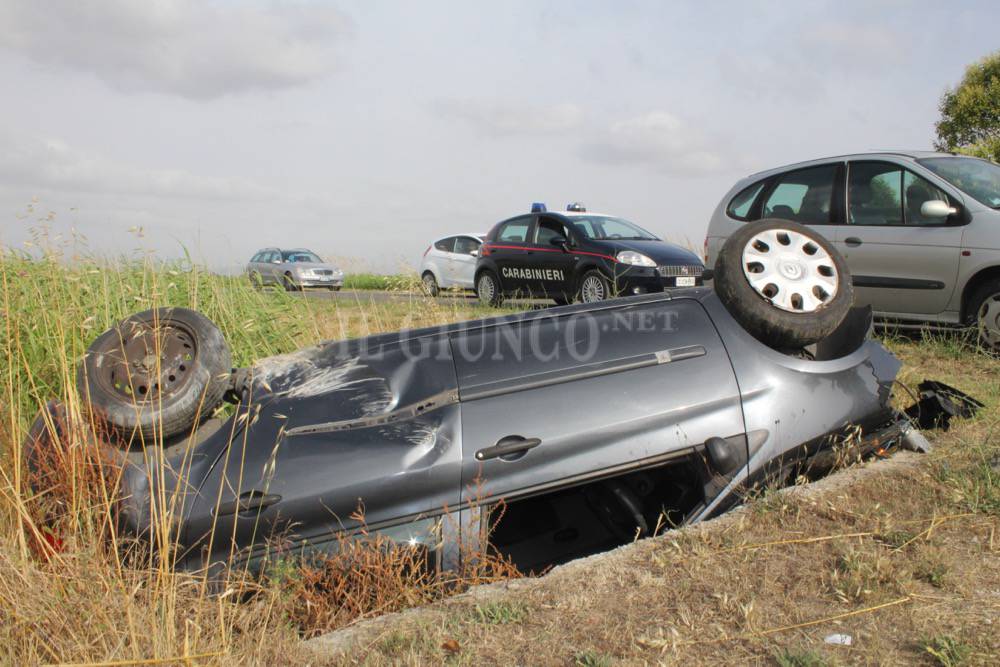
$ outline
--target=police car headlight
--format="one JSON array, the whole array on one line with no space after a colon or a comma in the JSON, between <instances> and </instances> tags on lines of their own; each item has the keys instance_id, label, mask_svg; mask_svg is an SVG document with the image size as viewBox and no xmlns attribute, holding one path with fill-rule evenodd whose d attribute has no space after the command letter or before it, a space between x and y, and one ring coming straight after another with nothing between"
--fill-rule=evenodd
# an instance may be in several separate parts
<instances>
[{"instance_id":1,"label":"police car headlight","mask_svg":"<svg viewBox=\"0 0 1000 667\"><path fill-rule=\"evenodd\" d=\"M634 251L622 251L617 254L616 258L619 263L636 266L649 267L653 267L657 266L653 260L645 255Z\"/></svg>"}]
</instances>

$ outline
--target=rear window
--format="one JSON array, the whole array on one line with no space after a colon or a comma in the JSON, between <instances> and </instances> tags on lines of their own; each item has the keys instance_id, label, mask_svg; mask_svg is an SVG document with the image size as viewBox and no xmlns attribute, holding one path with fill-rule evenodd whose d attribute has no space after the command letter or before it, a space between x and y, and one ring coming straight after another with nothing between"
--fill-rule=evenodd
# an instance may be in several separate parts
<instances>
[{"instance_id":1,"label":"rear window","mask_svg":"<svg viewBox=\"0 0 1000 667\"><path fill-rule=\"evenodd\" d=\"M739 192L731 201L727 209L727 213L731 218L747 221L753 204L759 194L764 186L765 180L751 185Z\"/></svg>"}]
</instances>

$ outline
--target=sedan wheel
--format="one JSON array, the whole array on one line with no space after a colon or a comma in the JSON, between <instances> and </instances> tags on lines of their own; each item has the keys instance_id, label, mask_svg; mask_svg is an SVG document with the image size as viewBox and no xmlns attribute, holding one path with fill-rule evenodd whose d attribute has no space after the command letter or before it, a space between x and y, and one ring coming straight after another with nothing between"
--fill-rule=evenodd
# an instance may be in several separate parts
<instances>
[{"instance_id":1,"label":"sedan wheel","mask_svg":"<svg viewBox=\"0 0 1000 667\"><path fill-rule=\"evenodd\" d=\"M439 286L433 274L427 271L422 277L422 282L423 288L426 294L432 297L439 295Z\"/></svg>"},{"instance_id":2,"label":"sedan wheel","mask_svg":"<svg viewBox=\"0 0 1000 667\"><path fill-rule=\"evenodd\" d=\"M607 280L595 270L585 275L581 283L580 292L580 300L585 303L592 303L602 301L608 298L609 289Z\"/></svg>"}]
</instances>

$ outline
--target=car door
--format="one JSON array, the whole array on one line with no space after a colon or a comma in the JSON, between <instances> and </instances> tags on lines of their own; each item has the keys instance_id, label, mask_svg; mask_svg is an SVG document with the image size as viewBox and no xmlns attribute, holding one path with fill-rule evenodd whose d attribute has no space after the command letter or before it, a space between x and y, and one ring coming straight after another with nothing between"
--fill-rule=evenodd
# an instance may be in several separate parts
<instances>
[{"instance_id":1,"label":"car door","mask_svg":"<svg viewBox=\"0 0 1000 667\"><path fill-rule=\"evenodd\" d=\"M466 289L472 289L474 285L474 276L481 243L477 238L466 236L457 236L455 242L454 250L451 254L452 274L452 280L456 286Z\"/></svg>"},{"instance_id":2,"label":"car door","mask_svg":"<svg viewBox=\"0 0 1000 667\"><path fill-rule=\"evenodd\" d=\"M530 245L529 240L535 216L529 214L516 217L504 222L498 230L495 240L490 243L490 254L497 268L502 288L506 294L528 294L528 252Z\"/></svg>"},{"instance_id":3,"label":"car door","mask_svg":"<svg viewBox=\"0 0 1000 667\"><path fill-rule=\"evenodd\" d=\"M666 299L643 303L605 306L590 311L556 315L550 313L452 334L452 352L456 364L462 416L462 486L465 501L519 497L655 463L691 452L711 437L736 438L745 447L744 428L739 391L727 353L703 307L692 299Z\"/></svg>"},{"instance_id":4,"label":"car door","mask_svg":"<svg viewBox=\"0 0 1000 667\"><path fill-rule=\"evenodd\" d=\"M551 242L554 237L561 237L569 241L571 237L571 232L560 218L554 216L540 215L538 219L533 237L532 248L529 252L532 266L541 270L541 278L532 281L533 292L538 296L549 297L571 297L574 262L579 260L579 256L571 254L566 247L555 246Z\"/></svg>"},{"instance_id":5,"label":"car door","mask_svg":"<svg viewBox=\"0 0 1000 667\"><path fill-rule=\"evenodd\" d=\"M838 227L835 244L845 258L853 276L857 305L871 304L874 310L881 313L904 316L934 315L944 311L955 288L959 265L964 227L945 218L935 219L924 217L920 210L922 202L940 198L955 205L957 201L931 182L898 164L885 161L852 161L849 166L847 181L847 224Z\"/></svg>"},{"instance_id":6,"label":"car door","mask_svg":"<svg viewBox=\"0 0 1000 667\"><path fill-rule=\"evenodd\" d=\"M434 243L435 255L435 265L440 273L441 281L440 287L444 288L449 287L454 285L454 274L455 268L452 261L453 253L456 237L448 237Z\"/></svg>"}]
</instances>

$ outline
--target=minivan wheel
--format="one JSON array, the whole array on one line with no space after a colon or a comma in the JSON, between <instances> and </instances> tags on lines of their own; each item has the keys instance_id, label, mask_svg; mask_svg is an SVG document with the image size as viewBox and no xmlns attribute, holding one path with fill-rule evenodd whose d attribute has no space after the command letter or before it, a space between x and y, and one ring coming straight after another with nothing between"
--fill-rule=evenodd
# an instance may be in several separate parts
<instances>
[{"instance_id":1,"label":"minivan wheel","mask_svg":"<svg viewBox=\"0 0 1000 667\"><path fill-rule=\"evenodd\" d=\"M977 328L979 342L982 347L994 354L1000 354L1000 281L995 280L982 286L974 293L970 303L969 313L975 319L970 323Z\"/></svg>"},{"instance_id":2,"label":"minivan wheel","mask_svg":"<svg viewBox=\"0 0 1000 667\"><path fill-rule=\"evenodd\" d=\"M579 290L579 300L584 303L592 303L602 301L610 297L610 289L608 280L598 270L592 270L585 274L581 280Z\"/></svg>"},{"instance_id":3,"label":"minivan wheel","mask_svg":"<svg viewBox=\"0 0 1000 667\"><path fill-rule=\"evenodd\" d=\"M221 401L228 386L232 367L231 354L221 331L203 314L184 308L161 308L137 313L100 335L89 347L77 375L77 387L82 398L89 403L92 414L126 442L139 433L147 441L157 436L164 439L187 431L207 417Z\"/></svg>"},{"instance_id":4,"label":"minivan wheel","mask_svg":"<svg viewBox=\"0 0 1000 667\"><path fill-rule=\"evenodd\" d=\"M806 226L790 221L771 219L745 225L727 239L717 259L714 269L714 287L730 314L750 333L763 342L774 347L802 347L824 338L837 328L853 304L854 296L849 270L844 259L829 241Z\"/></svg>"},{"instance_id":5,"label":"minivan wheel","mask_svg":"<svg viewBox=\"0 0 1000 667\"><path fill-rule=\"evenodd\" d=\"M435 297L439 294L439 286L433 274L429 271L422 274L422 285L425 292L428 296Z\"/></svg>"},{"instance_id":6,"label":"minivan wheel","mask_svg":"<svg viewBox=\"0 0 1000 667\"><path fill-rule=\"evenodd\" d=\"M478 297L482 304L492 307L498 307L503 303L502 294L499 282L495 275L490 271L483 271L478 277L476 283L476 292Z\"/></svg>"}]
</instances>

